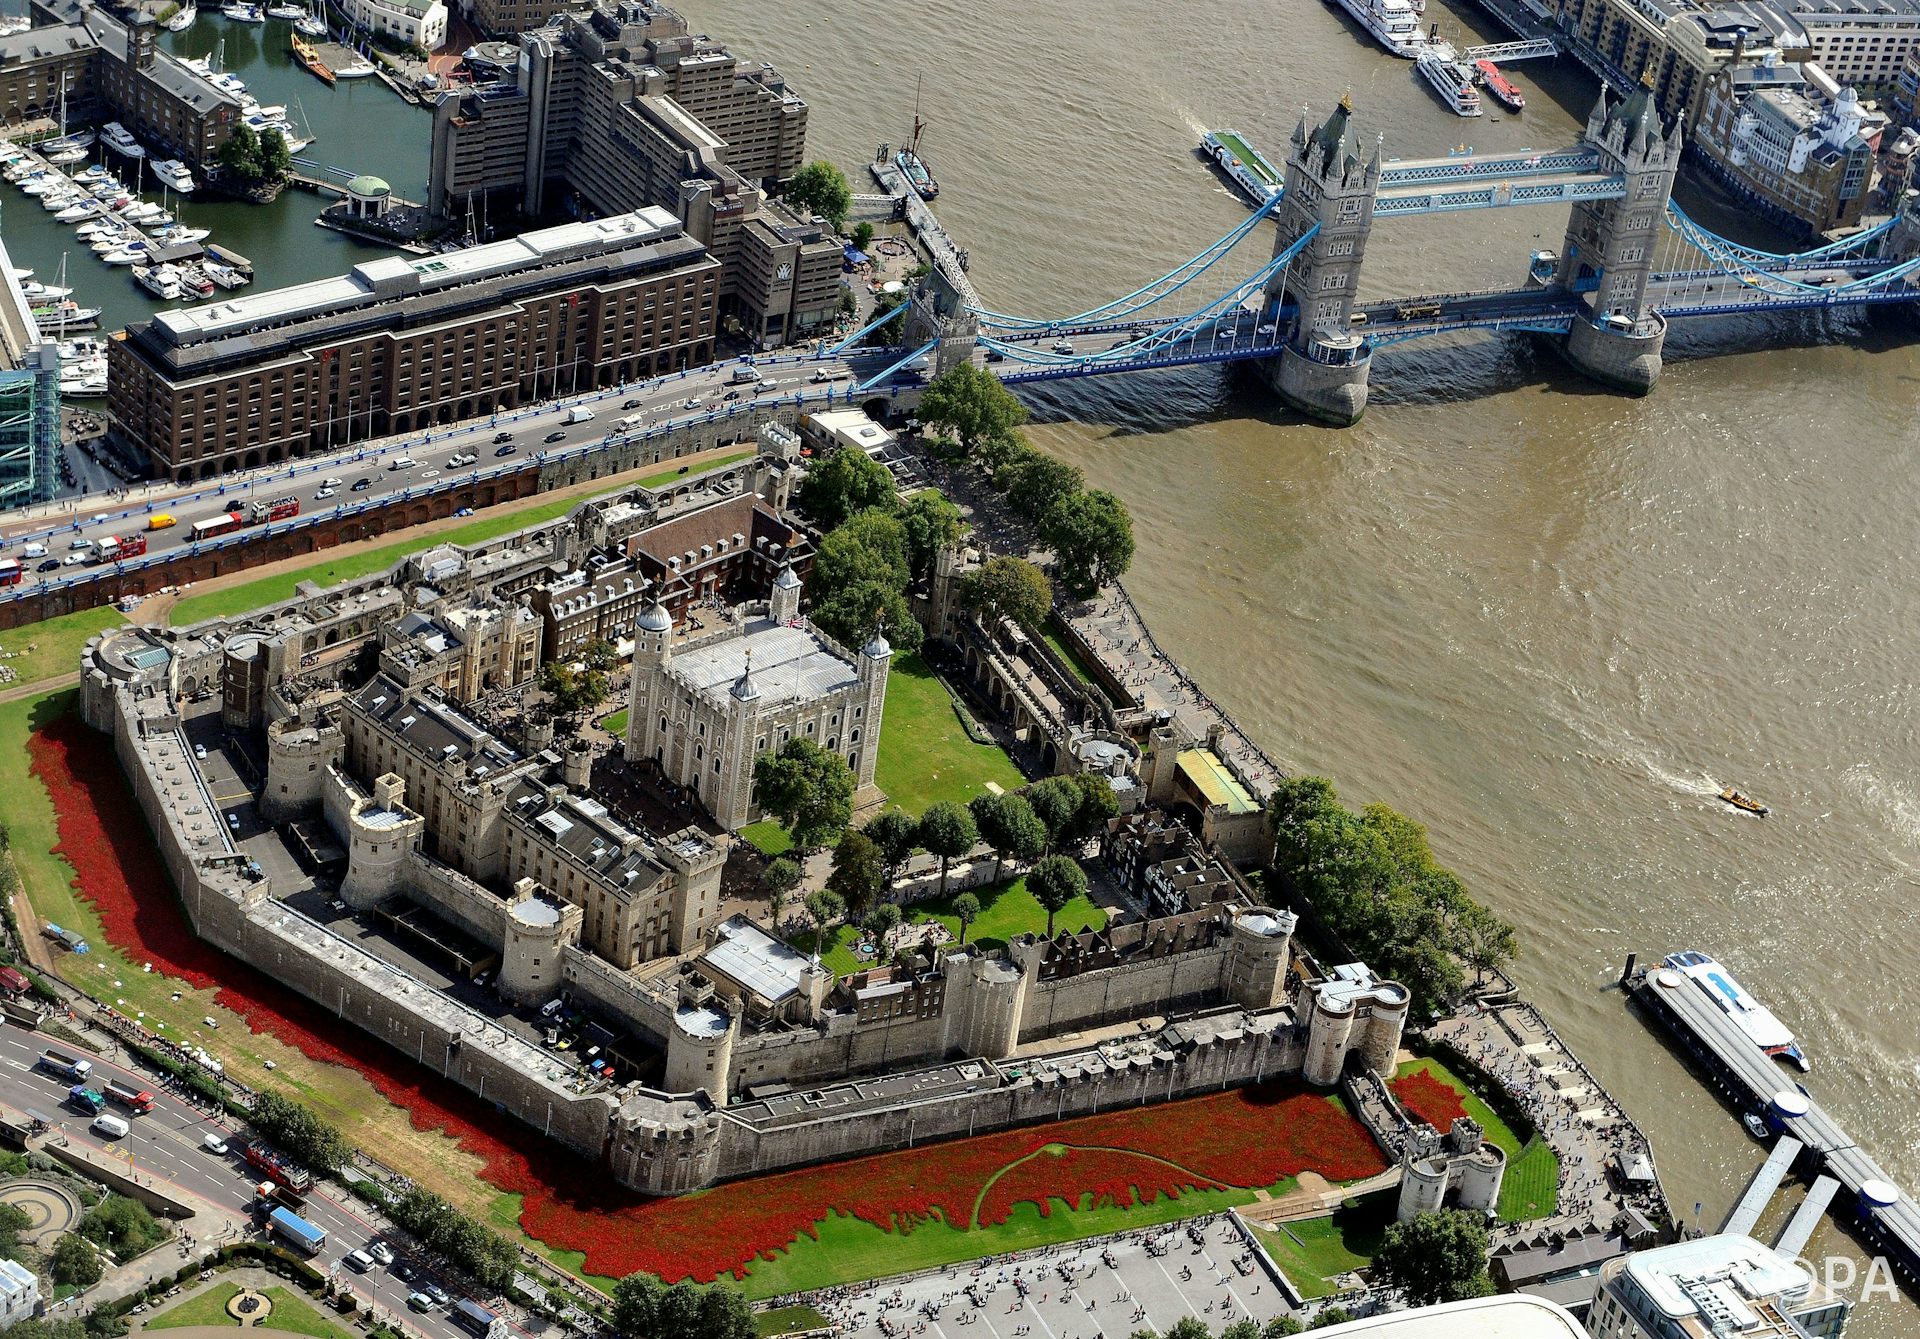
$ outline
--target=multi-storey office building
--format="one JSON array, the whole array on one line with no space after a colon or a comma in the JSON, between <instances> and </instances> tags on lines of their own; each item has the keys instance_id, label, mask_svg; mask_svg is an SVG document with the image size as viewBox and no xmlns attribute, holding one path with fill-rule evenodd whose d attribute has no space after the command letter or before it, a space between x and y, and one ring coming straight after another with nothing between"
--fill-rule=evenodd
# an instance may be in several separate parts
<instances>
[{"instance_id":1,"label":"multi-storey office building","mask_svg":"<svg viewBox=\"0 0 1920 1339\"><path fill-rule=\"evenodd\" d=\"M183 482L299 456L359 440L508 409L529 401L694 366L713 359L719 266L668 211L644 208L629 214L535 231L510 240L425 258L393 256L364 262L344 276L157 314L116 336L109 350L109 430L150 461L154 473Z\"/></svg>"},{"instance_id":2,"label":"multi-storey office building","mask_svg":"<svg viewBox=\"0 0 1920 1339\"><path fill-rule=\"evenodd\" d=\"M59 440L59 360L57 347L44 342L31 308L12 272L12 264L4 245L0 243L0 508L51 499L57 480Z\"/></svg>"}]
</instances>

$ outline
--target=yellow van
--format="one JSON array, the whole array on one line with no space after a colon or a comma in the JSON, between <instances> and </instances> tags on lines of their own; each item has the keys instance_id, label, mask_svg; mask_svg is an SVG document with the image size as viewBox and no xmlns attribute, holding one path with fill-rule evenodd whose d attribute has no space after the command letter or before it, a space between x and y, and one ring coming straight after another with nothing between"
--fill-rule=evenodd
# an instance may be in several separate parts
<instances>
[{"instance_id":1,"label":"yellow van","mask_svg":"<svg viewBox=\"0 0 1920 1339\"><path fill-rule=\"evenodd\" d=\"M177 524L175 517L168 513L156 513L149 517L146 528L150 531L160 530L173 527Z\"/></svg>"}]
</instances>

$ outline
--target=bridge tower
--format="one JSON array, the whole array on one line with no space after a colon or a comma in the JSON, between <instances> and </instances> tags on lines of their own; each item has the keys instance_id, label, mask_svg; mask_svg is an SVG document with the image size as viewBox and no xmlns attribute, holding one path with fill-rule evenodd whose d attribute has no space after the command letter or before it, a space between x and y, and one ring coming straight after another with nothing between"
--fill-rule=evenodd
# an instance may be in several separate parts
<instances>
[{"instance_id":1,"label":"bridge tower","mask_svg":"<svg viewBox=\"0 0 1920 1339\"><path fill-rule=\"evenodd\" d=\"M1582 281L1595 283L1585 312L1576 317L1565 344L1566 357L1576 368L1606 385L1641 395L1650 391L1660 375L1666 322L1647 300L1647 285L1654 268L1654 254L1681 157L1682 137L1678 124L1664 130L1651 92L1651 73L1629 97L1615 101L1604 88L1588 119L1585 139L1600 152L1605 169L1626 179L1625 198L1577 203L1573 206L1556 279L1561 286L1574 287Z\"/></svg>"},{"instance_id":2,"label":"bridge tower","mask_svg":"<svg viewBox=\"0 0 1920 1339\"><path fill-rule=\"evenodd\" d=\"M1316 223L1319 231L1301 254L1269 284L1267 296L1272 303L1293 302L1297 312L1280 355L1261 366L1268 383L1287 404L1313 419L1334 426L1347 426L1360 419L1366 404L1371 352L1366 340L1352 332L1349 321L1372 219L1380 171L1378 146L1365 164L1347 147L1351 101L1346 97L1320 126L1311 129L1304 113L1293 133L1285 169L1285 193L1277 214L1276 255L1293 245Z\"/></svg>"},{"instance_id":3,"label":"bridge tower","mask_svg":"<svg viewBox=\"0 0 1920 1339\"><path fill-rule=\"evenodd\" d=\"M900 318L902 343L915 348L931 340L938 340L937 348L933 351L929 379L962 364L971 362L979 331L978 319L970 308L978 303L958 291L941 267L935 265L910 294L908 312Z\"/></svg>"}]
</instances>

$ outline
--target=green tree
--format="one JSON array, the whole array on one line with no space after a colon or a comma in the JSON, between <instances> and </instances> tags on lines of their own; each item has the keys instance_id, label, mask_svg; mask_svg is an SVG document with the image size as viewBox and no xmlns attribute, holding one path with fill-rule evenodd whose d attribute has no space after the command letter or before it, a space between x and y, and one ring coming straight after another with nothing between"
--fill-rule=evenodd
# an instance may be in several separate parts
<instances>
[{"instance_id":1,"label":"green tree","mask_svg":"<svg viewBox=\"0 0 1920 1339\"><path fill-rule=\"evenodd\" d=\"M600 705L611 694L606 674L594 669L576 670L569 662L549 661L541 666L540 687L545 693L554 712L560 716L575 717Z\"/></svg>"},{"instance_id":2,"label":"green tree","mask_svg":"<svg viewBox=\"0 0 1920 1339\"><path fill-rule=\"evenodd\" d=\"M1000 471L1022 451L1029 449L1016 431L982 437L973 450L974 458L993 480L998 484Z\"/></svg>"},{"instance_id":3,"label":"green tree","mask_svg":"<svg viewBox=\"0 0 1920 1339\"><path fill-rule=\"evenodd\" d=\"M1067 778L1078 795L1078 805L1066 830L1066 836L1071 841L1082 843L1098 835L1118 812L1118 800L1108 779L1098 773L1080 772Z\"/></svg>"},{"instance_id":4,"label":"green tree","mask_svg":"<svg viewBox=\"0 0 1920 1339\"><path fill-rule=\"evenodd\" d=\"M1348 1323L1355 1319L1352 1312L1343 1307L1333 1306L1326 1309L1317 1314L1310 1328L1317 1330Z\"/></svg>"},{"instance_id":5,"label":"green tree","mask_svg":"<svg viewBox=\"0 0 1920 1339\"><path fill-rule=\"evenodd\" d=\"M0 1257L13 1258L17 1256L19 1247L18 1234L32 1225L32 1217L16 1205L0 1203Z\"/></svg>"},{"instance_id":6,"label":"green tree","mask_svg":"<svg viewBox=\"0 0 1920 1339\"><path fill-rule=\"evenodd\" d=\"M964 947L970 927L978 918L983 908L977 896L970 892L963 892L953 899L951 906L951 912L960 922L959 944Z\"/></svg>"},{"instance_id":7,"label":"green tree","mask_svg":"<svg viewBox=\"0 0 1920 1339\"><path fill-rule=\"evenodd\" d=\"M862 920L862 926L879 944L884 946L887 935L902 923L903 913L899 905L891 902L879 902L870 907Z\"/></svg>"},{"instance_id":8,"label":"green tree","mask_svg":"<svg viewBox=\"0 0 1920 1339\"><path fill-rule=\"evenodd\" d=\"M256 184L264 175L260 137L252 128L243 121L234 127L233 132L217 151L216 160L223 172L232 176L243 186Z\"/></svg>"},{"instance_id":9,"label":"green tree","mask_svg":"<svg viewBox=\"0 0 1920 1339\"><path fill-rule=\"evenodd\" d=\"M845 914L846 906L843 898L837 893L827 889L821 889L810 894L805 900L805 908L819 931L823 931Z\"/></svg>"},{"instance_id":10,"label":"green tree","mask_svg":"<svg viewBox=\"0 0 1920 1339\"><path fill-rule=\"evenodd\" d=\"M885 634L894 651L903 654L916 653L924 642L924 631L913 616L911 606L903 589L883 581L868 579L856 582L824 598L816 597L812 612L813 622L843 645L857 649L865 646L884 625Z\"/></svg>"},{"instance_id":11,"label":"green tree","mask_svg":"<svg viewBox=\"0 0 1920 1339\"><path fill-rule=\"evenodd\" d=\"M1476 986L1482 983L1487 972L1500 970L1518 954L1518 943L1515 928L1482 905L1470 902L1457 910L1455 918L1461 945L1461 955L1467 966L1474 968Z\"/></svg>"},{"instance_id":12,"label":"green tree","mask_svg":"<svg viewBox=\"0 0 1920 1339\"><path fill-rule=\"evenodd\" d=\"M1047 850L1052 849L1069 836L1083 801L1082 793L1072 780L1063 776L1046 778L1026 788L1023 793L1033 811L1047 830Z\"/></svg>"},{"instance_id":13,"label":"green tree","mask_svg":"<svg viewBox=\"0 0 1920 1339\"><path fill-rule=\"evenodd\" d=\"M855 248L864 252L872 243L875 233L874 225L870 222L864 220L855 224L851 234L851 239Z\"/></svg>"},{"instance_id":14,"label":"green tree","mask_svg":"<svg viewBox=\"0 0 1920 1339\"><path fill-rule=\"evenodd\" d=\"M584 648L581 658L588 669L604 673L613 670L622 664L622 659L617 648L609 641L603 638L597 638Z\"/></svg>"},{"instance_id":15,"label":"green tree","mask_svg":"<svg viewBox=\"0 0 1920 1339\"><path fill-rule=\"evenodd\" d=\"M940 860L939 896L944 896L950 862L967 854L979 840L978 829L970 813L959 805L949 801L939 801L929 806L922 815L919 823L918 844Z\"/></svg>"},{"instance_id":16,"label":"green tree","mask_svg":"<svg viewBox=\"0 0 1920 1339\"><path fill-rule=\"evenodd\" d=\"M1019 794L984 792L970 799L968 807L974 818L981 838L994 848L996 860L994 882L1000 882L1004 862L1010 858L1024 862L1035 859L1045 851L1049 837L1048 830L1025 797Z\"/></svg>"},{"instance_id":17,"label":"green tree","mask_svg":"<svg viewBox=\"0 0 1920 1339\"><path fill-rule=\"evenodd\" d=\"M1165 1333L1164 1339L1211 1339L1211 1333L1204 1322L1192 1315L1180 1317Z\"/></svg>"},{"instance_id":18,"label":"green tree","mask_svg":"<svg viewBox=\"0 0 1920 1339\"><path fill-rule=\"evenodd\" d=\"M1005 489L1011 506L1028 519L1037 522L1047 515L1060 499L1083 491L1085 478L1079 468L1024 445L1015 450L995 475L994 484Z\"/></svg>"},{"instance_id":19,"label":"green tree","mask_svg":"<svg viewBox=\"0 0 1920 1339\"><path fill-rule=\"evenodd\" d=\"M912 495L901 507L899 518L904 531L909 572L913 578L924 579L931 573L937 553L957 545L965 531L965 520L958 508L936 489L926 489Z\"/></svg>"},{"instance_id":20,"label":"green tree","mask_svg":"<svg viewBox=\"0 0 1920 1339\"><path fill-rule=\"evenodd\" d=\"M1022 558L1004 555L995 557L962 578L959 594L963 606L977 614L990 629L1002 617L1022 626L1033 629L1041 627L1052 607L1053 593L1051 584L1038 567Z\"/></svg>"},{"instance_id":21,"label":"green tree","mask_svg":"<svg viewBox=\"0 0 1920 1339\"><path fill-rule=\"evenodd\" d=\"M302 1104L275 1092L263 1091L255 1095L249 1114L249 1123L260 1136L286 1152L289 1156L324 1175L349 1162L352 1156L352 1147L339 1130Z\"/></svg>"},{"instance_id":22,"label":"green tree","mask_svg":"<svg viewBox=\"0 0 1920 1339\"><path fill-rule=\"evenodd\" d=\"M389 1205L389 1213L395 1223L417 1238L430 1254L440 1255L491 1290L503 1290L510 1282L519 1262L518 1249L495 1231L463 1213L442 1198L416 1185Z\"/></svg>"},{"instance_id":23,"label":"green tree","mask_svg":"<svg viewBox=\"0 0 1920 1339\"><path fill-rule=\"evenodd\" d=\"M1261 1339L1288 1339L1303 1332L1305 1327L1298 1318L1292 1315L1286 1315L1270 1320L1261 1333Z\"/></svg>"},{"instance_id":24,"label":"green tree","mask_svg":"<svg viewBox=\"0 0 1920 1339\"><path fill-rule=\"evenodd\" d=\"M1130 514L1121 499L1103 489L1061 495L1042 513L1041 535L1054 552L1062 583L1083 599L1125 573L1136 550Z\"/></svg>"},{"instance_id":25,"label":"green tree","mask_svg":"<svg viewBox=\"0 0 1920 1339\"><path fill-rule=\"evenodd\" d=\"M789 832L795 845L803 851L815 849L846 828L851 818L851 801L857 783L844 759L836 752L829 752L805 737L794 737L777 752L762 753L754 763L753 796L762 809L775 816Z\"/></svg>"},{"instance_id":26,"label":"green tree","mask_svg":"<svg viewBox=\"0 0 1920 1339\"><path fill-rule=\"evenodd\" d=\"M94 1248L82 1237L73 1233L66 1233L57 1240L49 1258L48 1266L51 1276L56 1283L85 1287L99 1281L103 1271L101 1262Z\"/></svg>"},{"instance_id":27,"label":"green tree","mask_svg":"<svg viewBox=\"0 0 1920 1339\"><path fill-rule=\"evenodd\" d=\"M872 507L892 511L897 503L893 480L885 467L857 447L843 446L812 466L796 491L796 501L823 530L832 531L856 514Z\"/></svg>"},{"instance_id":28,"label":"green tree","mask_svg":"<svg viewBox=\"0 0 1920 1339\"><path fill-rule=\"evenodd\" d=\"M863 581L876 581L904 590L909 580L908 535L900 520L886 510L871 507L847 519L823 538L816 554L810 578L810 591L816 603L830 598L847 587Z\"/></svg>"},{"instance_id":29,"label":"green tree","mask_svg":"<svg viewBox=\"0 0 1920 1339\"><path fill-rule=\"evenodd\" d=\"M165 1233L144 1205L126 1196L110 1195L84 1214L79 1230L87 1239L112 1251L117 1258L126 1259L144 1251L164 1237Z\"/></svg>"},{"instance_id":30,"label":"green tree","mask_svg":"<svg viewBox=\"0 0 1920 1339\"><path fill-rule=\"evenodd\" d=\"M870 906L885 886L885 862L878 845L862 831L849 829L840 836L834 851L831 870L826 886L843 898L847 906L857 915Z\"/></svg>"},{"instance_id":31,"label":"green tree","mask_svg":"<svg viewBox=\"0 0 1920 1339\"><path fill-rule=\"evenodd\" d=\"M1487 1295L1494 1289L1487 1271L1488 1234L1478 1216L1456 1210L1417 1213L1412 1219L1390 1225L1372 1259L1371 1276L1377 1281L1403 1290L1413 1305L1424 1306Z\"/></svg>"},{"instance_id":32,"label":"green tree","mask_svg":"<svg viewBox=\"0 0 1920 1339\"><path fill-rule=\"evenodd\" d=\"M970 453L982 439L1010 436L1026 419L1026 409L993 372L964 362L935 377L924 389L916 413L921 422L950 430Z\"/></svg>"},{"instance_id":33,"label":"green tree","mask_svg":"<svg viewBox=\"0 0 1920 1339\"><path fill-rule=\"evenodd\" d=\"M869 330L863 341L867 347L881 348L899 345L904 341L902 326L906 316L897 316L892 319ZM907 293L901 291L891 293L883 292L877 296L867 324L879 321L883 317L905 306L909 300Z\"/></svg>"},{"instance_id":34,"label":"green tree","mask_svg":"<svg viewBox=\"0 0 1920 1339\"><path fill-rule=\"evenodd\" d=\"M1219 1332L1219 1339L1261 1339L1261 1327L1251 1319L1243 1319L1229 1324Z\"/></svg>"},{"instance_id":35,"label":"green tree","mask_svg":"<svg viewBox=\"0 0 1920 1339\"><path fill-rule=\"evenodd\" d=\"M1036 862L1026 877L1027 889L1047 914L1047 938L1053 937L1055 915L1076 898L1085 895L1088 879L1078 863L1066 855L1049 855Z\"/></svg>"},{"instance_id":36,"label":"green tree","mask_svg":"<svg viewBox=\"0 0 1920 1339\"><path fill-rule=\"evenodd\" d=\"M875 816L862 829L878 848L885 868L886 878L890 883L908 859L917 842L918 822L902 810L889 809Z\"/></svg>"},{"instance_id":37,"label":"green tree","mask_svg":"<svg viewBox=\"0 0 1920 1339\"><path fill-rule=\"evenodd\" d=\"M826 218L836 232L843 230L852 202L851 187L844 173L834 164L816 159L800 169L787 184L784 194L789 202L803 207Z\"/></svg>"},{"instance_id":38,"label":"green tree","mask_svg":"<svg viewBox=\"0 0 1920 1339\"><path fill-rule=\"evenodd\" d=\"M287 177L292 171L293 164L290 147L282 131L276 127L270 127L260 133L258 156L260 176L266 180L278 182Z\"/></svg>"},{"instance_id":39,"label":"green tree","mask_svg":"<svg viewBox=\"0 0 1920 1339\"><path fill-rule=\"evenodd\" d=\"M741 1293L723 1282L702 1286L684 1281L670 1286L651 1274L637 1273L618 1281L612 1291L611 1321L613 1330L624 1339L752 1339L755 1333L751 1312Z\"/></svg>"},{"instance_id":40,"label":"green tree","mask_svg":"<svg viewBox=\"0 0 1920 1339\"><path fill-rule=\"evenodd\" d=\"M769 898L769 916L777 924L790 896L801 880L803 872L798 862L784 855L770 860L761 874L761 883Z\"/></svg>"}]
</instances>

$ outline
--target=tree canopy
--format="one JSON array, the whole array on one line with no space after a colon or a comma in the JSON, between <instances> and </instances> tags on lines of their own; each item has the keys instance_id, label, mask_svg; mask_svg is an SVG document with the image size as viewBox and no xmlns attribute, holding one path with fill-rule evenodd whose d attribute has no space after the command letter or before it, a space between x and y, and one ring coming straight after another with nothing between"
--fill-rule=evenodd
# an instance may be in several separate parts
<instances>
[{"instance_id":1,"label":"tree canopy","mask_svg":"<svg viewBox=\"0 0 1920 1339\"><path fill-rule=\"evenodd\" d=\"M846 828L851 818L851 802L857 783L844 758L804 737L796 736L775 752L762 753L754 762L753 793L756 802L788 829L794 844L803 851L818 847Z\"/></svg>"},{"instance_id":2,"label":"tree canopy","mask_svg":"<svg viewBox=\"0 0 1920 1339\"><path fill-rule=\"evenodd\" d=\"M965 892L955 897L951 903L951 912L960 921L960 930L959 943L964 947L968 932L972 924L981 914L982 906L977 896L970 892Z\"/></svg>"},{"instance_id":3,"label":"tree canopy","mask_svg":"<svg viewBox=\"0 0 1920 1339\"><path fill-rule=\"evenodd\" d=\"M1053 937L1055 915L1077 897L1084 895L1088 885L1085 873L1076 860L1064 855L1050 855L1039 860L1028 873L1026 880L1027 889L1047 914L1047 937Z\"/></svg>"},{"instance_id":4,"label":"tree canopy","mask_svg":"<svg viewBox=\"0 0 1920 1339\"><path fill-rule=\"evenodd\" d=\"M1402 1289L1416 1307L1488 1295L1494 1290L1487 1268L1489 1239L1484 1223L1474 1214L1452 1210L1423 1212L1406 1221L1390 1224L1372 1260L1371 1271L1376 1281Z\"/></svg>"},{"instance_id":5,"label":"tree canopy","mask_svg":"<svg viewBox=\"0 0 1920 1339\"><path fill-rule=\"evenodd\" d=\"M965 523L960 510L937 489L924 489L906 500L899 510L899 520L904 530L910 574L917 579L924 578L931 572L935 556L940 550L955 547L965 531Z\"/></svg>"},{"instance_id":6,"label":"tree canopy","mask_svg":"<svg viewBox=\"0 0 1920 1339\"><path fill-rule=\"evenodd\" d=\"M1102 489L1061 494L1044 512L1041 523L1042 536L1055 553L1057 571L1064 586L1083 599L1126 572L1136 551L1131 517L1124 503L1115 495Z\"/></svg>"},{"instance_id":7,"label":"tree canopy","mask_svg":"<svg viewBox=\"0 0 1920 1339\"><path fill-rule=\"evenodd\" d=\"M518 1249L497 1232L465 1214L440 1197L416 1185L388 1206L393 1221L419 1240L428 1252L442 1257L492 1290L502 1290L510 1283L519 1261Z\"/></svg>"},{"instance_id":8,"label":"tree canopy","mask_svg":"<svg viewBox=\"0 0 1920 1339\"><path fill-rule=\"evenodd\" d=\"M994 848L996 857L994 880L999 881L1002 865L1009 858L1025 861L1034 860L1045 851L1048 840L1048 830L1024 796L1014 793L984 792L970 799L968 807L975 820L981 838Z\"/></svg>"},{"instance_id":9,"label":"tree canopy","mask_svg":"<svg viewBox=\"0 0 1920 1339\"><path fill-rule=\"evenodd\" d=\"M852 189L844 173L834 164L821 160L815 160L802 167L789 182L785 190L785 197L789 202L803 207L826 218L837 233L844 229L852 201Z\"/></svg>"},{"instance_id":10,"label":"tree canopy","mask_svg":"<svg viewBox=\"0 0 1920 1339\"><path fill-rule=\"evenodd\" d=\"M1056 459L1023 443L1015 448L1006 461L995 474L994 483L1006 491L1010 505L1023 516L1035 522L1041 521L1058 501L1084 489L1084 475L1078 467Z\"/></svg>"},{"instance_id":11,"label":"tree canopy","mask_svg":"<svg viewBox=\"0 0 1920 1339\"><path fill-rule=\"evenodd\" d=\"M963 605L990 626L1002 617L1028 628L1040 628L1052 608L1053 594L1051 583L1038 567L1022 558L1004 555L993 558L961 579L960 596Z\"/></svg>"},{"instance_id":12,"label":"tree canopy","mask_svg":"<svg viewBox=\"0 0 1920 1339\"><path fill-rule=\"evenodd\" d=\"M612 1291L611 1319L613 1331L626 1339L753 1339L755 1328L750 1308L741 1293L722 1281L703 1286L684 1281L669 1286L652 1274L636 1273L617 1282Z\"/></svg>"},{"instance_id":13,"label":"tree canopy","mask_svg":"<svg viewBox=\"0 0 1920 1339\"><path fill-rule=\"evenodd\" d=\"M611 692L606 672L593 668L575 669L569 662L548 661L541 666L540 687L547 695L553 711L561 716L573 716L591 710L607 700Z\"/></svg>"},{"instance_id":14,"label":"tree canopy","mask_svg":"<svg viewBox=\"0 0 1920 1339\"><path fill-rule=\"evenodd\" d=\"M103 1266L94 1248L82 1236L68 1232L56 1241L48 1261L49 1273L55 1282L83 1287L89 1286L99 1280L103 1271Z\"/></svg>"},{"instance_id":15,"label":"tree canopy","mask_svg":"<svg viewBox=\"0 0 1920 1339\"><path fill-rule=\"evenodd\" d=\"M1498 968L1517 947L1510 926L1472 900L1458 878L1436 860L1423 826L1379 803L1354 812L1340 803L1333 784L1323 778L1298 776L1280 782L1272 802L1276 836L1274 867L1277 875L1313 906L1329 930L1378 973L1408 986L1416 1012L1428 1013L1445 1007L1465 986L1462 960Z\"/></svg>"},{"instance_id":16,"label":"tree canopy","mask_svg":"<svg viewBox=\"0 0 1920 1339\"><path fill-rule=\"evenodd\" d=\"M889 879L894 876L910 855L918 840L918 822L910 815L899 809L889 809L871 818L862 830L872 840L879 851Z\"/></svg>"},{"instance_id":17,"label":"tree canopy","mask_svg":"<svg viewBox=\"0 0 1920 1339\"><path fill-rule=\"evenodd\" d=\"M869 907L885 888L886 865L879 846L862 831L850 829L842 834L834 850L831 872L825 886L842 897L846 905L857 915Z\"/></svg>"},{"instance_id":18,"label":"tree canopy","mask_svg":"<svg viewBox=\"0 0 1920 1339\"><path fill-rule=\"evenodd\" d=\"M262 1090L255 1095L249 1114L249 1123L260 1136L320 1174L325 1175L348 1162L352 1155L352 1147L338 1129L322 1119L302 1104L275 1092Z\"/></svg>"},{"instance_id":19,"label":"tree canopy","mask_svg":"<svg viewBox=\"0 0 1920 1339\"><path fill-rule=\"evenodd\" d=\"M889 511L896 507L896 493L892 478L884 466L856 447L843 446L811 466L796 491L796 502L826 531L834 530L857 513L873 507Z\"/></svg>"},{"instance_id":20,"label":"tree canopy","mask_svg":"<svg viewBox=\"0 0 1920 1339\"><path fill-rule=\"evenodd\" d=\"M924 389L916 413L921 422L951 431L970 453L982 440L1005 437L1026 420L1026 409L998 377L985 369L964 362L933 378Z\"/></svg>"},{"instance_id":21,"label":"tree canopy","mask_svg":"<svg viewBox=\"0 0 1920 1339\"><path fill-rule=\"evenodd\" d=\"M243 122L235 126L232 133L217 151L216 160L222 171L244 187L256 186L265 182L278 182L291 172L292 165L290 149L282 132L273 126L260 133Z\"/></svg>"},{"instance_id":22,"label":"tree canopy","mask_svg":"<svg viewBox=\"0 0 1920 1339\"><path fill-rule=\"evenodd\" d=\"M939 895L944 897L950 861L968 854L978 840L978 831L972 816L966 809L950 801L939 801L929 806L921 815L917 843L940 860Z\"/></svg>"}]
</instances>

